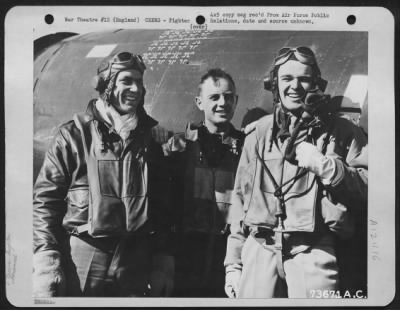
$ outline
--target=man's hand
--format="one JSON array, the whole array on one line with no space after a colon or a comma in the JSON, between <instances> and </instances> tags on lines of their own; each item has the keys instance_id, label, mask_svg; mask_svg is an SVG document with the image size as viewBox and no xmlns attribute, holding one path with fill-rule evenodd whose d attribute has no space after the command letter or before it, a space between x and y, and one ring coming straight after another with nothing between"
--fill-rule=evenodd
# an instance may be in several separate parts
<instances>
[{"instance_id":1,"label":"man's hand","mask_svg":"<svg viewBox=\"0 0 400 310\"><path fill-rule=\"evenodd\" d=\"M318 172L318 167L321 161L323 160L324 156L317 148L317 147L310 143L302 141L296 148L296 159L298 162L298 166L306 168L310 170L315 173Z\"/></svg>"},{"instance_id":2,"label":"man's hand","mask_svg":"<svg viewBox=\"0 0 400 310\"><path fill-rule=\"evenodd\" d=\"M63 271L61 267L61 257L58 251L49 250L34 254L33 259L33 296L36 297L50 297L65 296L66 288L66 282L65 277Z\"/></svg>"},{"instance_id":3,"label":"man's hand","mask_svg":"<svg viewBox=\"0 0 400 310\"><path fill-rule=\"evenodd\" d=\"M173 134L163 127L159 125L158 125L152 128L152 136L155 141L160 144L166 143L168 140L168 138Z\"/></svg>"},{"instance_id":4,"label":"man's hand","mask_svg":"<svg viewBox=\"0 0 400 310\"><path fill-rule=\"evenodd\" d=\"M325 156L318 150L316 146L310 143L302 141L296 148L296 159L298 162L298 166L303 167L308 169L314 173L328 183L333 176L335 172L336 163L333 159Z\"/></svg>"},{"instance_id":5,"label":"man's hand","mask_svg":"<svg viewBox=\"0 0 400 310\"><path fill-rule=\"evenodd\" d=\"M258 121L253 121L255 122L250 123L243 128L242 129L241 131L246 135L250 134L251 132L255 130L256 124L257 126Z\"/></svg>"},{"instance_id":6,"label":"man's hand","mask_svg":"<svg viewBox=\"0 0 400 310\"><path fill-rule=\"evenodd\" d=\"M156 254L153 258L152 263L152 270L150 275L151 297L166 297L171 296L174 286L175 261L173 256L160 254Z\"/></svg>"},{"instance_id":7,"label":"man's hand","mask_svg":"<svg viewBox=\"0 0 400 310\"><path fill-rule=\"evenodd\" d=\"M186 147L186 140L184 136L180 134L175 134L177 135L172 136L167 142L162 144L162 146L163 152L165 156L169 156L174 152L181 152L185 151Z\"/></svg>"},{"instance_id":8,"label":"man's hand","mask_svg":"<svg viewBox=\"0 0 400 310\"><path fill-rule=\"evenodd\" d=\"M227 270L225 280L225 292L229 298L237 298L239 290L239 285L241 277L241 272L243 272L239 269L230 269L232 270Z\"/></svg>"}]
</instances>

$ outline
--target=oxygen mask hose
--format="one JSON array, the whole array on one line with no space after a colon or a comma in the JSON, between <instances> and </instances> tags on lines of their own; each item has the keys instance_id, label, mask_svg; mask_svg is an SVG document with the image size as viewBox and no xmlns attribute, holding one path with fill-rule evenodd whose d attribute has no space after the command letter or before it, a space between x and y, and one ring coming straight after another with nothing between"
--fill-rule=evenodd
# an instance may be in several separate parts
<instances>
[{"instance_id":1,"label":"oxygen mask hose","mask_svg":"<svg viewBox=\"0 0 400 310\"><path fill-rule=\"evenodd\" d=\"M295 143L300 131L307 122L310 117L310 114L306 111L304 111L301 116L299 121L298 122L295 126L291 135L288 141L287 148L286 146L284 157L287 161L293 164L297 165L297 161L295 159Z\"/></svg>"},{"instance_id":2,"label":"oxygen mask hose","mask_svg":"<svg viewBox=\"0 0 400 310\"><path fill-rule=\"evenodd\" d=\"M302 104L303 112L290 137L285 151L285 159L291 163L297 165L297 161L295 159L295 143L301 129L310 124L312 120L325 116L325 114L329 113L329 109L330 95L326 95L319 91L311 91L313 92L308 92Z\"/></svg>"}]
</instances>

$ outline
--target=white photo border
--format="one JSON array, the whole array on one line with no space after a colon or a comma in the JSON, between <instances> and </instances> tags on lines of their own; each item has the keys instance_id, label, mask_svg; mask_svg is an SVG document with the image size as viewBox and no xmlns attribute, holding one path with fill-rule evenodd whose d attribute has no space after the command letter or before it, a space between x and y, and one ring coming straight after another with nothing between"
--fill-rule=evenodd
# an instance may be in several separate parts
<instances>
[{"instance_id":1,"label":"white photo border","mask_svg":"<svg viewBox=\"0 0 400 310\"><path fill-rule=\"evenodd\" d=\"M12 8L7 14L5 21L5 115L6 211L6 297L12 305L20 307L39 306L100 306L104 307L192 306L308 306L384 306L391 302L395 295L395 156L394 18L388 9L380 7L299 7L290 8L300 13L312 10L329 13L330 18L319 19L313 24L268 25L268 30L368 31L368 112L369 142L372 146L369 150L368 237L368 299L292 299L199 299L181 298L89 298L61 298L45 299L37 303L32 297L32 229L32 207L33 109L33 41L43 35L60 31L80 32L82 25L65 21L65 16L83 15L100 18L105 15L126 16L154 16L155 7L105 6L101 7L73 6L21 6ZM156 9L166 17L186 16L194 21L199 14L206 17L212 12L251 12L268 9L280 13L289 9L285 7L244 7L160 7ZM186 29L191 25L173 24L148 24L141 22L133 25L122 24L123 28L148 29ZM121 25L93 23L85 25L85 32L121 28ZM208 30L241 30L244 24L207 24ZM50 26L43 22L45 14L52 14L56 22ZM247 30L267 30L258 24L245 24ZM350 26L346 21L349 15L357 16L357 22Z\"/></svg>"}]
</instances>

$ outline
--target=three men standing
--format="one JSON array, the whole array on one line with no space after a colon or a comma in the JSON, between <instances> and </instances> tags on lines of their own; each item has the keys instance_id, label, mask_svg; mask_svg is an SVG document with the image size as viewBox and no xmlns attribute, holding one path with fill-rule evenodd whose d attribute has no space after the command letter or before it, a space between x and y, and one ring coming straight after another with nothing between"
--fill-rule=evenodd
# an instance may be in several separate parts
<instances>
[{"instance_id":1,"label":"three men standing","mask_svg":"<svg viewBox=\"0 0 400 310\"><path fill-rule=\"evenodd\" d=\"M117 54L99 67L96 85L100 98L90 101L87 112L75 115L73 120L61 126L46 156L34 188L34 293L36 297L63 296L168 296L172 295L175 264L172 253L175 225L179 236L175 296L194 297L237 297L247 298L310 297L311 290L336 290L338 286L338 270L334 244L336 236L347 237L354 230L351 209L365 203L367 195L367 140L360 128L332 113L327 96L322 95L327 82L322 78L314 53L307 47L283 48L276 57L267 87L274 95L274 113L259 120L254 130L247 137L230 124L238 101L235 84L231 76L221 69L211 69L201 79L195 103L204 114L204 123L188 125L185 132L174 136L161 147L152 136L152 128L158 123L145 113L143 106L145 93L143 82L144 65L141 57L125 52Z\"/></svg>"}]
</instances>

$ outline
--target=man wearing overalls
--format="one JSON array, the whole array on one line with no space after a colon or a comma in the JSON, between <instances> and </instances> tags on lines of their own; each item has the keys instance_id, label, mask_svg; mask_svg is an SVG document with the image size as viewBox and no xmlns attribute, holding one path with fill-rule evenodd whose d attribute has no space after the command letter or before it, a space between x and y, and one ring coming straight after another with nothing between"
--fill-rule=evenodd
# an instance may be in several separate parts
<instances>
[{"instance_id":1,"label":"man wearing overalls","mask_svg":"<svg viewBox=\"0 0 400 310\"><path fill-rule=\"evenodd\" d=\"M367 138L360 128L349 121L336 115L329 101L329 96L323 93L327 82L323 80L313 51L307 47L282 48L274 62L274 66L264 87L273 92L275 106L274 113L259 120L254 131L246 137L237 172L230 211L231 232L228 238L227 251L225 260L226 274L225 290L230 297L245 298L270 298L274 297L307 298L326 297L339 289L339 273L334 243L336 238L348 238L354 229L352 209L364 205L367 198Z\"/></svg>"},{"instance_id":2,"label":"man wearing overalls","mask_svg":"<svg viewBox=\"0 0 400 310\"><path fill-rule=\"evenodd\" d=\"M201 78L198 95L195 99L196 106L204 113L204 121L199 124L188 124L185 133L175 135L164 146L165 153L176 161L178 168L176 172L176 201L181 216L179 223L180 248L177 256L176 289L174 296L181 297L226 297L224 290L224 281L225 273L223 263L226 248L227 218L236 170L244 138L244 134L234 128L230 121L233 117L237 102L236 88L232 77L221 69L211 69Z\"/></svg>"},{"instance_id":3,"label":"man wearing overalls","mask_svg":"<svg viewBox=\"0 0 400 310\"><path fill-rule=\"evenodd\" d=\"M95 81L95 88L99 93L99 98L90 101L86 112L75 115L73 119L60 127L47 153L34 187L33 224L34 228L33 293L35 297L72 296L115 296L169 296L173 287L174 260L170 253L171 227L169 204L170 181L161 146L154 141L151 130L158 123L146 114L143 106L145 93L143 78L145 67L141 57L127 52L122 52L106 59L100 64Z\"/></svg>"}]
</instances>

